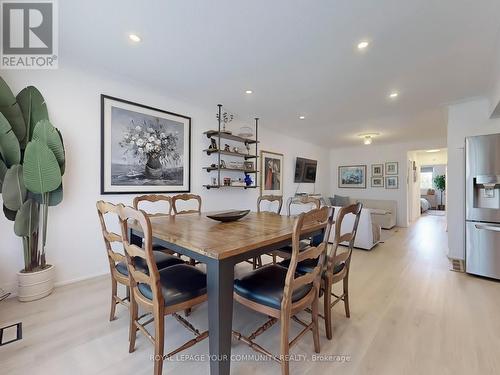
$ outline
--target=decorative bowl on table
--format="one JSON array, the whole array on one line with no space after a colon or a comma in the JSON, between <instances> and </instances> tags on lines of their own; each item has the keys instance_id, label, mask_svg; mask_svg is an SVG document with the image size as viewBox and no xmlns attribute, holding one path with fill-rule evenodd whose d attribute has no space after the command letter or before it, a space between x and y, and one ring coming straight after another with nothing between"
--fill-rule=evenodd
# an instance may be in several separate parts
<instances>
[{"instance_id":1,"label":"decorative bowl on table","mask_svg":"<svg viewBox=\"0 0 500 375\"><path fill-rule=\"evenodd\" d=\"M209 218L217 221L224 222L229 222L236 221L242 218L247 215L250 211L251 210L232 210L230 211L222 212L214 214L208 215L206 216Z\"/></svg>"}]
</instances>

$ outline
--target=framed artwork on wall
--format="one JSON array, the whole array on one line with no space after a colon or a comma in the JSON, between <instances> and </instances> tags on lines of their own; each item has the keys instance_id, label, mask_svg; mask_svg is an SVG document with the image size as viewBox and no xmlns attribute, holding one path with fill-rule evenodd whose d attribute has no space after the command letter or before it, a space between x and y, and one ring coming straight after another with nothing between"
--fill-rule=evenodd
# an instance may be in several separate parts
<instances>
[{"instance_id":1,"label":"framed artwork on wall","mask_svg":"<svg viewBox=\"0 0 500 375\"><path fill-rule=\"evenodd\" d=\"M372 164L371 167L371 173L372 177L380 177L384 175L384 165L382 164Z\"/></svg>"},{"instance_id":2,"label":"framed artwork on wall","mask_svg":"<svg viewBox=\"0 0 500 375\"><path fill-rule=\"evenodd\" d=\"M398 175L398 162L386 162L385 165L385 171L386 175Z\"/></svg>"},{"instance_id":3,"label":"framed artwork on wall","mask_svg":"<svg viewBox=\"0 0 500 375\"><path fill-rule=\"evenodd\" d=\"M260 151L261 165L261 176L260 180L261 186L261 195L283 195L283 172L284 156L283 154L266 151Z\"/></svg>"},{"instance_id":4,"label":"framed artwork on wall","mask_svg":"<svg viewBox=\"0 0 500 375\"><path fill-rule=\"evenodd\" d=\"M371 187L384 187L384 178L382 177L372 177L371 180Z\"/></svg>"},{"instance_id":5,"label":"framed artwork on wall","mask_svg":"<svg viewBox=\"0 0 500 375\"><path fill-rule=\"evenodd\" d=\"M186 116L154 108L101 94L101 194L137 194L153 192L157 193L190 192L190 152L191 118Z\"/></svg>"},{"instance_id":6,"label":"framed artwork on wall","mask_svg":"<svg viewBox=\"0 0 500 375\"><path fill-rule=\"evenodd\" d=\"M398 181L398 176L389 176L385 177L385 184L386 189L397 189L399 188Z\"/></svg>"},{"instance_id":7,"label":"framed artwork on wall","mask_svg":"<svg viewBox=\"0 0 500 375\"><path fill-rule=\"evenodd\" d=\"M355 165L351 166L338 166L338 184L339 188L366 188L366 165Z\"/></svg>"}]
</instances>

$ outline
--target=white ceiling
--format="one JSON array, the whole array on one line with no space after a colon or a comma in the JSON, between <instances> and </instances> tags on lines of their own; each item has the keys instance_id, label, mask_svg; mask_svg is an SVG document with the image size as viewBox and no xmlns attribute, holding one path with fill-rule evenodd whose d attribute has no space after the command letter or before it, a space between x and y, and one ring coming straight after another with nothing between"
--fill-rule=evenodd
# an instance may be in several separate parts
<instances>
[{"instance_id":1,"label":"white ceiling","mask_svg":"<svg viewBox=\"0 0 500 375\"><path fill-rule=\"evenodd\" d=\"M88 69L111 71L211 110L220 101L243 118L261 116L262 124L328 146L360 144L357 134L363 132L381 132L375 144L443 137L446 133L446 117L443 105L468 97L486 94L490 88L499 26L500 0L374 0L352 1L341 0L309 1L304 0L200 1L74 0L60 2L60 64L78 64ZM126 38L129 32L136 32L144 40L135 46ZM371 41L369 48L361 54L355 46L363 38ZM387 94L396 88L401 94L396 101L388 101ZM245 89L253 89L254 95L244 95ZM298 120L298 114L306 114L306 120Z\"/></svg>"}]
</instances>

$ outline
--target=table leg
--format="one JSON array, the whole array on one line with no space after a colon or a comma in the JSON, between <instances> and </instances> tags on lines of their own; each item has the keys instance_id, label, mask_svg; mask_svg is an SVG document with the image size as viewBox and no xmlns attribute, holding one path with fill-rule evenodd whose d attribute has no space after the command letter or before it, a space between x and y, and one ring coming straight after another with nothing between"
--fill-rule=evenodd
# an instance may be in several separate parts
<instances>
[{"instance_id":1,"label":"table leg","mask_svg":"<svg viewBox=\"0 0 500 375\"><path fill-rule=\"evenodd\" d=\"M234 265L231 261L214 260L207 263L208 310L209 326L210 375L230 375L230 369L231 343L232 329L233 297Z\"/></svg>"}]
</instances>

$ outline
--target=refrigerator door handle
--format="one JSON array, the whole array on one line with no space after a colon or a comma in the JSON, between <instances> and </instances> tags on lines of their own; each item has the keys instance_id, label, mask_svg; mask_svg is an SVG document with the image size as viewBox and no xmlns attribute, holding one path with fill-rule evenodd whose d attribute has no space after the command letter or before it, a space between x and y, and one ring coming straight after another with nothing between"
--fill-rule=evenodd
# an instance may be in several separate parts
<instances>
[{"instance_id":1,"label":"refrigerator door handle","mask_svg":"<svg viewBox=\"0 0 500 375\"><path fill-rule=\"evenodd\" d=\"M477 224L475 225L476 229L482 229L491 231L500 232L500 224L499 226L493 225L483 225Z\"/></svg>"}]
</instances>

